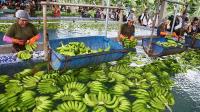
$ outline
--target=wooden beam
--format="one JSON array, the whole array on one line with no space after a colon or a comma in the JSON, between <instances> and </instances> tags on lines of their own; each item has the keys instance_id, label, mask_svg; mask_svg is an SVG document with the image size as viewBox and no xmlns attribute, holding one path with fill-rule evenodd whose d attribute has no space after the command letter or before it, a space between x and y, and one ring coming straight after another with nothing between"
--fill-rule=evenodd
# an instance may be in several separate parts
<instances>
[{"instance_id":1,"label":"wooden beam","mask_svg":"<svg viewBox=\"0 0 200 112\"><path fill-rule=\"evenodd\" d=\"M102 8L116 9L125 10L125 8L124 7L120 7L108 6L97 5L83 4L79 4L65 3L51 2L47 2L43 1L39 4L44 5L58 5L71 6L84 7L89 7Z\"/></svg>"},{"instance_id":2,"label":"wooden beam","mask_svg":"<svg viewBox=\"0 0 200 112\"><path fill-rule=\"evenodd\" d=\"M162 1L161 5L160 14L159 12L159 17L158 26L161 22L161 20L167 16L167 2L166 1Z\"/></svg>"},{"instance_id":3,"label":"wooden beam","mask_svg":"<svg viewBox=\"0 0 200 112\"><path fill-rule=\"evenodd\" d=\"M48 45L47 32L47 18L46 14L47 10L47 5L44 5L42 6L43 10L43 34L44 40L43 41L44 45L45 59L47 62L48 58Z\"/></svg>"}]
</instances>

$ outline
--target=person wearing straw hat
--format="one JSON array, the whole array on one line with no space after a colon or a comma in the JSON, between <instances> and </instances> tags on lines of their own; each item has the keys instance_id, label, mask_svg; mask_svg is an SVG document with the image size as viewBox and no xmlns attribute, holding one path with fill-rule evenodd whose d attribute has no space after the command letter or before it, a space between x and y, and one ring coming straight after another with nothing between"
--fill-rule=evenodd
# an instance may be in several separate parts
<instances>
[{"instance_id":1,"label":"person wearing straw hat","mask_svg":"<svg viewBox=\"0 0 200 112\"><path fill-rule=\"evenodd\" d=\"M135 33L135 26L133 25L135 20L135 16L133 15L129 15L129 17L127 19L127 23L126 23L121 26L119 40L121 40L122 38L129 37L127 38L132 39L135 37L133 37Z\"/></svg>"},{"instance_id":2,"label":"person wearing straw hat","mask_svg":"<svg viewBox=\"0 0 200 112\"><path fill-rule=\"evenodd\" d=\"M3 38L3 41L7 43L11 43L13 44L14 52L18 51L25 50L25 44L32 44L36 42L36 41L40 39L41 36L40 35L37 30L33 24L29 22L29 15L27 11L23 10L18 10L15 15L17 19L16 23L13 23L9 29L8 29Z\"/></svg>"}]
</instances>

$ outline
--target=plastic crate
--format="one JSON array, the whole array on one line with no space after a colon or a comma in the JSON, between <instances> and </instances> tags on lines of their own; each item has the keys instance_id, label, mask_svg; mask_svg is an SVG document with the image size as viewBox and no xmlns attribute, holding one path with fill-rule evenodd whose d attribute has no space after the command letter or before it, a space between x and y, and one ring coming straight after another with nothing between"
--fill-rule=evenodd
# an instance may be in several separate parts
<instances>
[{"instance_id":1,"label":"plastic crate","mask_svg":"<svg viewBox=\"0 0 200 112\"><path fill-rule=\"evenodd\" d=\"M130 51L136 51L135 48L129 49L124 49L122 45L115 41L111 39L107 38L103 36L88 36L90 37L86 37L68 38L63 39L51 40L50 39L49 44L51 51L51 65L54 70L60 70L65 69L78 68L87 66L92 65L98 65L99 63L108 62L116 60L118 60L124 56ZM61 43L66 44L70 42L82 42L87 46L94 50L96 50L99 48L104 49L110 46L110 51L89 54L73 56L65 56L56 52L56 48L60 46L60 42L63 42Z\"/></svg>"},{"instance_id":2,"label":"plastic crate","mask_svg":"<svg viewBox=\"0 0 200 112\"><path fill-rule=\"evenodd\" d=\"M169 55L180 53L186 50L186 47L185 46L179 47L181 46L174 47L170 47L166 48L162 46L155 44L155 43L159 41L162 42L166 42L167 40L167 39L163 37L159 37L157 38L152 38L152 42L151 43L151 38L144 38L142 39L142 43L144 50L149 56L156 57L164 56ZM151 44L151 48L149 51L149 44Z\"/></svg>"},{"instance_id":3,"label":"plastic crate","mask_svg":"<svg viewBox=\"0 0 200 112\"><path fill-rule=\"evenodd\" d=\"M193 38L190 36L186 36L185 39L185 46L192 47L190 48L200 49L200 39Z\"/></svg>"}]
</instances>

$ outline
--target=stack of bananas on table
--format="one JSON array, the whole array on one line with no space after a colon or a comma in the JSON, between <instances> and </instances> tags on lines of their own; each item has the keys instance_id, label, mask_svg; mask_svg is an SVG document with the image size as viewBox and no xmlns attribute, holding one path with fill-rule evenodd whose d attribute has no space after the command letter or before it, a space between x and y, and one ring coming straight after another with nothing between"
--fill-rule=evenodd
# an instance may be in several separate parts
<instances>
[{"instance_id":1,"label":"stack of bananas on table","mask_svg":"<svg viewBox=\"0 0 200 112\"><path fill-rule=\"evenodd\" d=\"M166 42L162 42L160 41L156 42L156 44L164 47L179 47L177 46L182 47L184 46L180 43L178 42L177 42L172 39L167 39L167 41Z\"/></svg>"},{"instance_id":2,"label":"stack of bananas on table","mask_svg":"<svg viewBox=\"0 0 200 112\"><path fill-rule=\"evenodd\" d=\"M30 59L32 55L31 54L28 50L22 50L24 51L20 51L17 53L17 57L22 60L26 60Z\"/></svg>"},{"instance_id":3,"label":"stack of bananas on table","mask_svg":"<svg viewBox=\"0 0 200 112\"><path fill-rule=\"evenodd\" d=\"M103 50L102 48L98 48L97 50L93 50L85 45L83 42L69 42L69 43L65 45L64 45L62 42L60 47L57 47L57 49L58 53L68 56L73 56L85 54L95 53L99 52L108 51L110 50L110 46L109 46Z\"/></svg>"},{"instance_id":4,"label":"stack of bananas on table","mask_svg":"<svg viewBox=\"0 0 200 112\"><path fill-rule=\"evenodd\" d=\"M21 59L22 60L27 60L31 58L32 57L32 53L30 52L32 52L37 48L37 44L35 43L33 44L26 44L25 47L26 50L20 51L17 53L17 58Z\"/></svg>"}]
</instances>

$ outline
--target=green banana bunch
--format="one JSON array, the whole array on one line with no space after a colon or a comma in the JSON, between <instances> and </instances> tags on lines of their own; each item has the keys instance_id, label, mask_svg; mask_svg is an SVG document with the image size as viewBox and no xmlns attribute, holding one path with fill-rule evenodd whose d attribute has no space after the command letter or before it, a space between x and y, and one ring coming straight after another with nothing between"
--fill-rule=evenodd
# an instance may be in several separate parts
<instances>
[{"instance_id":1,"label":"green banana bunch","mask_svg":"<svg viewBox=\"0 0 200 112\"><path fill-rule=\"evenodd\" d=\"M35 105L35 99L36 93L33 91L27 90L23 92L20 97L21 102L20 105L22 107L27 107L25 108L30 109L34 107Z\"/></svg>"},{"instance_id":2,"label":"green banana bunch","mask_svg":"<svg viewBox=\"0 0 200 112\"><path fill-rule=\"evenodd\" d=\"M23 87L21 82L18 80L9 80L9 82L5 85L5 89L8 94L15 94L19 93L23 91Z\"/></svg>"},{"instance_id":3,"label":"green banana bunch","mask_svg":"<svg viewBox=\"0 0 200 112\"><path fill-rule=\"evenodd\" d=\"M138 74L136 73L132 72L128 74L127 77L128 78L132 80L133 80L137 79L138 80L142 80L143 78L144 77L140 74ZM132 82L133 82L134 81L132 81Z\"/></svg>"},{"instance_id":4,"label":"green banana bunch","mask_svg":"<svg viewBox=\"0 0 200 112\"><path fill-rule=\"evenodd\" d=\"M90 69L88 68L81 68L79 71L79 72L76 76L78 80L78 81L83 82L88 82L90 79L90 74L92 73Z\"/></svg>"},{"instance_id":5,"label":"green banana bunch","mask_svg":"<svg viewBox=\"0 0 200 112\"><path fill-rule=\"evenodd\" d=\"M87 106L82 102L76 101L69 101L65 102L57 106L57 110L52 111L54 112L88 112Z\"/></svg>"},{"instance_id":6,"label":"green banana bunch","mask_svg":"<svg viewBox=\"0 0 200 112\"><path fill-rule=\"evenodd\" d=\"M123 84L119 84L121 83L114 85L111 89L111 93L119 96L122 95L124 95L128 90L129 92L129 87L127 85Z\"/></svg>"},{"instance_id":7,"label":"green banana bunch","mask_svg":"<svg viewBox=\"0 0 200 112\"><path fill-rule=\"evenodd\" d=\"M9 81L9 76L7 75L0 75L0 83L5 84Z\"/></svg>"},{"instance_id":8,"label":"green banana bunch","mask_svg":"<svg viewBox=\"0 0 200 112\"><path fill-rule=\"evenodd\" d=\"M127 98L122 96L121 95L118 99L119 101L119 105L115 107L117 108L114 108L113 112L131 112L131 104Z\"/></svg>"},{"instance_id":9,"label":"green banana bunch","mask_svg":"<svg viewBox=\"0 0 200 112\"><path fill-rule=\"evenodd\" d=\"M11 94L0 94L0 108L1 112L9 112L7 111L14 107L17 107L18 106L18 102L17 104L18 101L17 102L18 97L17 95Z\"/></svg>"},{"instance_id":10,"label":"green banana bunch","mask_svg":"<svg viewBox=\"0 0 200 112\"><path fill-rule=\"evenodd\" d=\"M28 89L32 89L36 88L38 81L39 83L40 78L37 76L26 76L22 79L23 85L23 87Z\"/></svg>"},{"instance_id":11,"label":"green banana bunch","mask_svg":"<svg viewBox=\"0 0 200 112\"><path fill-rule=\"evenodd\" d=\"M101 111L99 110L105 111L107 107L108 108L111 109L117 108L118 104L119 106L120 104L119 100L117 96L113 96L113 99L112 96L110 94L106 93L99 92L98 94L88 94L86 93L83 99L83 102L87 105L91 107L94 107L94 110L98 110ZM103 107L98 107L98 106L102 106Z\"/></svg>"},{"instance_id":12,"label":"green banana bunch","mask_svg":"<svg viewBox=\"0 0 200 112\"><path fill-rule=\"evenodd\" d=\"M94 93L98 94L100 92L107 92L107 91L106 87L103 85L104 84L98 81L91 81L93 82L89 82L87 85L90 89L91 94L92 93Z\"/></svg>"},{"instance_id":13,"label":"green banana bunch","mask_svg":"<svg viewBox=\"0 0 200 112\"><path fill-rule=\"evenodd\" d=\"M107 112L106 108L102 106L96 106L95 108L94 106L93 112Z\"/></svg>"},{"instance_id":14,"label":"green banana bunch","mask_svg":"<svg viewBox=\"0 0 200 112\"><path fill-rule=\"evenodd\" d=\"M27 50L22 50L24 51L19 51L17 54L17 58L21 59L22 60L27 60L31 58L32 56L32 54Z\"/></svg>"},{"instance_id":15,"label":"green banana bunch","mask_svg":"<svg viewBox=\"0 0 200 112\"><path fill-rule=\"evenodd\" d=\"M85 86L85 84L77 82L69 82L71 83L66 83L63 88L65 91L73 92L77 92L81 94L87 93L86 92L88 88Z\"/></svg>"},{"instance_id":16,"label":"green banana bunch","mask_svg":"<svg viewBox=\"0 0 200 112\"><path fill-rule=\"evenodd\" d=\"M93 50L88 47L82 42L69 42L69 43L65 45L62 43L61 42L61 46L56 48L57 52L66 56L73 56L87 54L95 53L99 52L108 51L110 50L110 46L109 46L104 50L101 48L96 49L98 50Z\"/></svg>"},{"instance_id":17,"label":"green banana bunch","mask_svg":"<svg viewBox=\"0 0 200 112\"><path fill-rule=\"evenodd\" d=\"M166 96L167 101L168 99L168 104L172 106L175 104L175 100L173 94L172 93L168 93Z\"/></svg>"},{"instance_id":18,"label":"green banana bunch","mask_svg":"<svg viewBox=\"0 0 200 112\"><path fill-rule=\"evenodd\" d=\"M53 73L47 73L42 76L42 79L58 79L56 78L60 77L59 73L55 73L57 72Z\"/></svg>"},{"instance_id":19,"label":"green banana bunch","mask_svg":"<svg viewBox=\"0 0 200 112\"><path fill-rule=\"evenodd\" d=\"M107 82L108 78L104 70L100 70L93 72L91 75L91 79L94 80L100 81L103 82Z\"/></svg>"},{"instance_id":20,"label":"green banana bunch","mask_svg":"<svg viewBox=\"0 0 200 112\"><path fill-rule=\"evenodd\" d=\"M132 87L134 87L135 86L133 82L131 81L133 80L127 79L124 81L124 84L131 88Z\"/></svg>"},{"instance_id":21,"label":"green banana bunch","mask_svg":"<svg viewBox=\"0 0 200 112\"><path fill-rule=\"evenodd\" d=\"M138 98L140 99L144 99L145 101L149 101L150 99L149 100L150 96L150 95L148 91L144 89L137 89L132 91L135 93L131 94L132 95L133 95Z\"/></svg>"},{"instance_id":22,"label":"green banana bunch","mask_svg":"<svg viewBox=\"0 0 200 112\"><path fill-rule=\"evenodd\" d=\"M118 65L112 66L108 69L112 72L115 72L126 75L130 73L131 71L130 67L128 65L122 64L118 64L120 65L116 64Z\"/></svg>"},{"instance_id":23,"label":"green banana bunch","mask_svg":"<svg viewBox=\"0 0 200 112\"><path fill-rule=\"evenodd\" d=\"M150 85L148 84L146 79L142 79L142 80L135 79L134 81L133 79L133 82L135 86L133 87L140 89L146 89L150 88Z\"/></svg>"},{"instance_id":24,"label":"green banana bunch","mask_svg":"<svg viewBox=\"0 0 200 112\"><path fill-rule=\"evenodd\" d=\"M157 84L159 82L157 81L158 79L156 76L149 72L148 72L143 75L146 80L147 78L147 81L151 83L153 86L153 84Z\"/></svg>"},{"instance_id":25,"label":"green banana bunch","mask_svg":"<svg viewBox=\"0 0 200 112\"><path fill-rule=\"evenodd\" d=\"M44 94L55 93L61 89L57 86L57 85L55 80L53 79L43 79L45 80L41 80L38 84L37 90L38 90L40 94Z\"/></svg>"},{"instance_id":26,"label":"green banana bunch","mask_svg":"<svg viewBox=\"0 0 200 112\"><path fill-rule=\"evenodd\" d=\"M149 104L148 102L142 99L137 99L137 100L133 102L132 107L132 112L160 112L160 110L155 108L150 105Z\"/></svg>"},{"instance_id":27,"label":"green banana bunch","mask_svg":"<svg viewBox=\"0 0 200 112\"><path fill-rule=\"evenodd\" d=\"M27 44L25 45L25 49L29 51L30 52L34 51L37 47L37 44L35 43L33 44Z\"/></svg>"},{"instance_id":28,"label":"green banana bunch","mask_svg":"<svg viewBox=\"0 0 200 112\"><path fill-rule=\"evenodd\" d=\"M121 41L124 47L127 48L134 48L137 44L137 39L128 39L128 37L125 37L121 39Z\"/></svg>"},{"instance_id":29,"label":"green banana bunch","mask_svg":"<svg viewBox=\"0 0 200 112\"><path fill-rule=\"evenodd\" d=\"M167 48L168 47L175 47L180 46L178 47L183 47L183 45L181 43L177 42L172 39L167 39L167 41L166 42L162 42L160 41L156 42L156 44Z\"/></svg>"},{"instance_id":30,"label":"green banana bunch","mask_svg":"<svg viewBox=\"0 0 200 112\"><path fill-rule=\"evenodd\" d=\"M114 82L114 81L118 83L125 81L126 77L125 76L120 74L116 72L110 72L109 71L108 76L111 80L108 81L110 82Z\"/></svg>"},{"instance_id":31,"label":"green banana bunch","mask_svg":"<svg viewBox=\"0 0 200 112\"><path fill-rule=\"evenodd\" d=\"M68 56L73 56L83 54L89 54L91 51L92 50L88 47L82 42L69 42L69 43L65 45L62 43L61 42L61 47L58 47L57 49L58 53Z\"/></svg>"},{"instance_id":32,"label":"green banana bunch","mask_svg":"<svg viewBox=\"0 0 200 112\"><path fill-rule=\"evenodd\" d=\"M36 105L32 112L44 112L48 111L52 109L53 103L50 99L49 101L50 97L46 96L38 96L40 97L36 97L35 100L35 105Z\"/></svg>"},{"instance_id":33,"label":"green banana bunch","mask_svg":"<svg viewBox=\"0 0 200 112\"><path fill-rule=\"evenodd\" d=\"M75 78L74 75L62 75L58 77L58 84L61 86L65 85L67 83L74 82L78 81L77 80L76 76Z\"/></svg>"},{"instance_id":34,"label":"green banana bunch","mask_svg":"<svg viewBox=\"0 0 200 112\"><path fill-rule=\"evenodd\" d=\"M168 100L167 102L166 98L162 95L155 97L151 99L149 103L150 103L151 106L157 109L165 111L164 110L166 109L166 105L168 105Z\"/></svg>"},{"instance_id":35,"label":"green banana bunch","mask_svg":"<svg viewBox=\"0 0 200 112\"><path fill-rule=\"evenodd\" d=\"M152 97L156 97L162 95L167 96L167 94L171 91L169 90L168 89L157 86L158 87L153 87L150 93L151 98Z\"/></svg>"},{"instance_id":36,"label":"green banana bunch","mask_svg":"<svg viewBox=\"0 0 200 112\"><path fill-rule=\"evenodd\" d=\"M32 75L33 74L33 70L31 69L24 69L24 70L15 74L14 73L14 77L17 79L20 79L26 76Z\"/></svg>"},{"instance_id":37,"label":"green banana bunch","mask_svg":"<svg viewBox=\"0 0 200 112\"><path fill-rule=\"evenodd\" d=\"M17 106L15 107L11 107L6 111L11 112L27 112L27 110L22 108L22 107Z\"/></svg>"},{"instance_id":38,"label":"green banana bunch","mask_svg":"<svg viewBox=\"0 0 200 112\"><path fill-rule=\"evenodd\" d=\"M80 93L79 93L76 91L71 92L67 90L63 91L60 91L53 96L53 100L56 100L61 99L63 101L68 101L66 100L72 101L76 100L77 101L81 101L81 97Z\"/></svg>"},{"instance_id":39,"label":"green banana bunch","mask_svg":"<svg viewBox=\"0 0 200 112\"><path fill-rule=\"evenodd\" d=\"M45 71L39 71L35 73L34 76L40 77L41 78L45 73Z\"/></svg>"}]
</instances>

